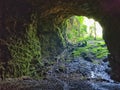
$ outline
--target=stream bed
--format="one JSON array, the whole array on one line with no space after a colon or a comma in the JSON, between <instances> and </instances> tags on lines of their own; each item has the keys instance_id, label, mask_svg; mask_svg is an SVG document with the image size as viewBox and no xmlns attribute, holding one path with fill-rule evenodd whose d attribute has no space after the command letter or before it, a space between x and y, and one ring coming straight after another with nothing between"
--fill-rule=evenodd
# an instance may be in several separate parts
<instances>
[{"instance_id":1,"label":"stream bed","mask_svg":"<svg viewBox=\"0 0 120 90\"><path fill-rule=\"evenodd\" d=\"M52 67L50 71L48 71L48 75L44 79L40 80L33 79L29 77L25 77L13 79L14 78L9 78L3 81L1 79L0 86L0 90L120 90L120 83L113 81L115 80L110 79L109 72L110 74L110 69L109 64L108 62L104 62L103 60L96 63L90 62L85 60L81 57L77 58L75 58L75 59L69 62L63 63L62 62L58 63L53 66Z\"/></svg>"}]
</instances>

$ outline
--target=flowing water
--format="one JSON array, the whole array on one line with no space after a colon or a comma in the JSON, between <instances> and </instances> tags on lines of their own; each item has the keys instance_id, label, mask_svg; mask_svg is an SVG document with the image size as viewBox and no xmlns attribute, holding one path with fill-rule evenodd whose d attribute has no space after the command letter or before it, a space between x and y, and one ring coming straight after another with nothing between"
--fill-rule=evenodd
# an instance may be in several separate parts
<instances>
[{"instance_id":1,"label":"flowing water","mask_svg":"<svg viewBox=\"0 0 120 90\"><path fill-rule=\"evenodd\" d=\"M110 71L110 67L109 66L108 68L109 64L108 62L104 62L102 61L101 63L97 64L95 64L92 62L85 61L82 57L80 57L74 60L70 63L68 64L67 68L67 72L70 73L76 72L76 71L81 73L86 77L92 79L100 79L105 80L111 82L115 82L111 79L110 78L110 74L109 76L108 71Z\"/></svg>"}]
</instances>

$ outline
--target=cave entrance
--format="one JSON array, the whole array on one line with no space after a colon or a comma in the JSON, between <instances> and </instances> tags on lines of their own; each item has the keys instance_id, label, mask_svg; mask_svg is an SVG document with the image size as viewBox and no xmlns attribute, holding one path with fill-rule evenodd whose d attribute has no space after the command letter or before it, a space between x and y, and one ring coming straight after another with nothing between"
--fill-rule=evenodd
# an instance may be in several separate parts
<instances>
[{"instance_id":1,"label":"cave entrance","mask_svg":"<svg viewBox=\"0 0 120 90\"><path fill-rule=\"evenodd\" d=\"M68 44L68 45L72 45L76 47L75 48L72 53L74 57L78 57L81 56L85 59L89 61L91 61L95 63L96 63L96 60L103 59L105 59L105 61L108 54L108 50L104 40L103 41L102 34L102 30L103 32L102 26L99 24L100 23L91 18L88 18L84 16L73 16L71 17L70 18L66 20L67 24L66 33L66 37Z\"/></svg>"},{"instance_id":2,"label":"cave entrance","mask_svg":"<svg viewBox=\"0 0 120 90\"><path fill-rule=\"evenodd\" d=\"M83 74L83 76L91 78L96 78L97 80L100 76L101 79L107 80L111 82L113 81L110 79L110 75L111 69L108 60L107 55L108 57L108 50L104 40L103 41L102 32L103 30L101 26L98 22L91 18L90 19L84 16L73 16L66 20L67 25L66 32L66 37L68 49L70 51L71 55L71 57L69 58L73 61L72 62L70 65L70 67L78 68L78 71ZM85 73L85 72L89 72L90 73ZM71 58L72 57L72 59Z\"/></svg>"}]
</instances>

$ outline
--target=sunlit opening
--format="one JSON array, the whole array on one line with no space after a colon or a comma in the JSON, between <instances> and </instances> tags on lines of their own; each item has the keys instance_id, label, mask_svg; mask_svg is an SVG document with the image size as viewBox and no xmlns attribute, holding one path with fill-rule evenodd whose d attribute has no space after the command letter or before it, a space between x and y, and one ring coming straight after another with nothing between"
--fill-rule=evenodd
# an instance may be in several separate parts
<instances>
[{"instance_id":1,"label":"sunlit opening","mask_svg":"<svg viewBox=\"0 0 120 90\"><path fill-rule=\"evenodd\" d=\"M109 53L106 45L105 42L102 37L103 31L102 27L101 26L98 21L97 21L92 18L88 18L84 16L74 16L70 17L66 22L67 24L66 31L66 35L67 47L69 51L70 55L70 57L75 58L71 60L77 59L80 60L82 59L83 60L88 61L84 63L86 63L89 62L97 66L100 66L98 71L101 70L101 67L104 67L104 61L107 62L107 56ZM96 72L96 69L95 71L91 71L90 77L92 78L96 78L96 75L98 78L98 76L105 79L106 80L108 80L112 82L112 81L109 76L110 75L104 74L101 72ZM83 67L86 67L86 65L90 66L88 65L90 64L87 64ZM79 59L78 58L81 58ZM75 62L76 64L76 61ZM81 62L83 61L80 61ZM102 70L103 72L103 69Z\"/></svg>"},{"instance_id":2,"label":"sunlit opening","mask_svg":"<svg viewBox=\"0 0 120 90\"><path fill-rule=\"evenodd\" d=\"M88 18L84 16L72 16L74 17L70 17L67 21L67 26L66 30L67 28L66 32L67 36L67 40L71 43L75 43L80 42L80 41L85 39L87 38L91 39L89 38L94 38L96 41L96 39L100 39L101 38L102 40L102 32L103 30L100 24L95 20L91 18Z\"/></svg>"},{"instance_id":3,"label":"sunlit opening","mask_svg":"<svg viewBox=\"0 0 120 90\"><path fill-rule=\"evenodd\" d=\"M94 27L96 29L96 33L97 37L101 37L102 39L102 30L103 30L100 24L98 23L100 22L98 22L93 19L88 19L87 17L83 17L84 19L83 25L84 23L87 27L87 32L90 33L90 30L92 26L94 30ZM94 35L94 34L93 33L93 35Z\"/></svg>"},{"instance_id":4,"label":"sunlit opening","mask_svg":"<svg viewBox=\"0 0 120 90\"><path fill-rule=\"evenodd\" d=\"M70 17L66 22L67 23L66 32L66 39L68 43L68 47L70 45L76 46L76 49L74 50L72 55L75 57L79 57L81 56L86 58L87 57L94 61L94 60L104 58L107 56L108 52L106 45L102 37L102 32L103 30L100 24L95 20L91 18L88 18L84 16L72 16L74 17Z\"/></svg>"}]
</instances>

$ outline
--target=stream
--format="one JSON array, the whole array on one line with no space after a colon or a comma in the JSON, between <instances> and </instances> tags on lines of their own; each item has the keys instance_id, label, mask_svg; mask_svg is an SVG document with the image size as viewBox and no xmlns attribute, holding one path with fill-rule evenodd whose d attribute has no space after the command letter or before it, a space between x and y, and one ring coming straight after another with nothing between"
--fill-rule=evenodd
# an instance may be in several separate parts
<instances>
[{"instance_id":1,"label":"stream","mask_svg":"<svg viewBox=\"0 0 120 90\"><path fill-rule=\"evenodd\" d=\"M107 61L104 62L103 60L99 61L99 60L95 63L84 60L82 57L78 57L80 58L76 58L70 62L65 64L60 64L56 66L58 67L54 68L55 73L54 71L52 75L53 77L54 75L54 79L58 79L62 81L64 86L65 86L65 88L67 87L67 89L64 89L62 90L120 90L120 83L116 82L115 81L111 79L109 74L111 69L109 66L109 62ZM65 68L64 71L63 69L62 71L59 65L63 65L61 66Z\"/></svg>"},{"instance_id":2,"label":"stream","mask_svg":"<svg viewBox=\"0 0 120 90\"><path fill-rule=\"evenodd\" d=\"M52 65L50 70L47 72L47 76L43 79L34 79L29 77L13 78L9 78L5 80L4 81L0 80L0 90L120 90L120 83L115 81L111 79L109 73L110 75L111 68L109 67L109 63L108 61L100 60L96 60L96 62L94 62L88 61L81 57L76 57L78 58L75 58L71 61L66 61L57 62L56 64Z\"/></svg>"},{"instance_id":3,"label":"stream","mask_svg":"<svg viewBox=\"0 0 120 90\"><path fill-rule=\"evenodd\" d=\"M82 73L86 78L95 79L95 78L98 79L102 79L110 82L114 82L111 78L110 80L110 75L105 71L110 71L110 67L109 66L108 68L109 64L108 62L104 62L102 61L101 63L97 64L95 64L91 62L89 62L85 60L81 57L78 58L74 60L70 63L68 64L67 68L67 72L70 73L77 72L75 71Z\"/></svg>"}]
</instances>

